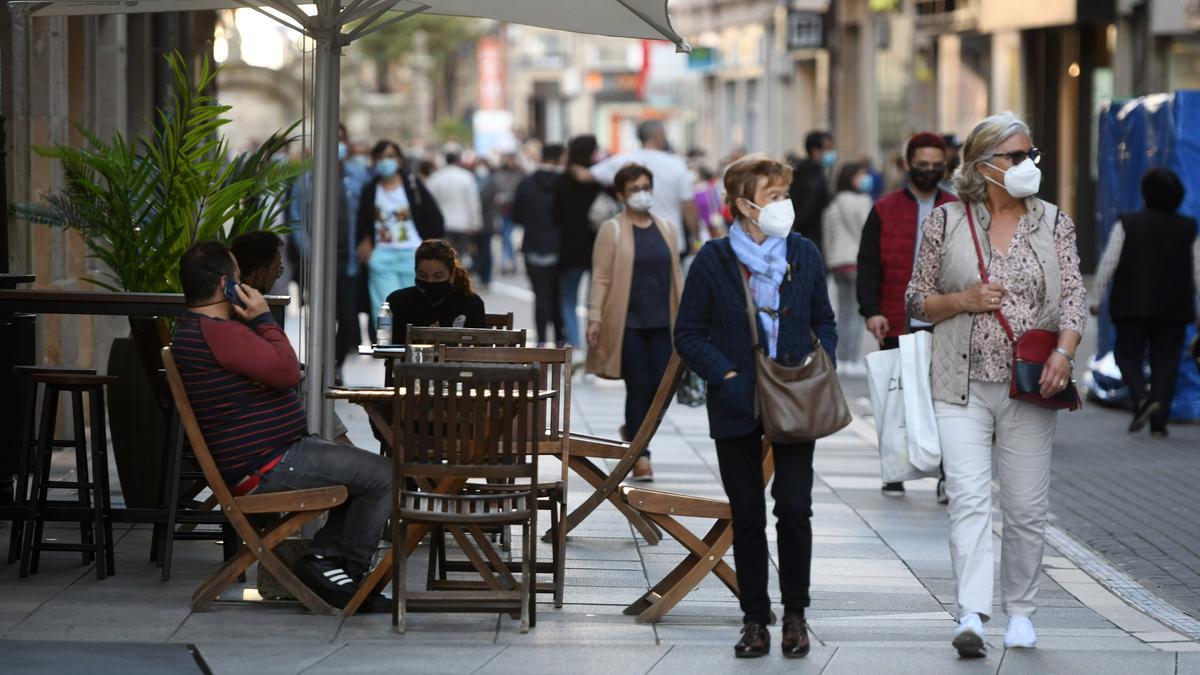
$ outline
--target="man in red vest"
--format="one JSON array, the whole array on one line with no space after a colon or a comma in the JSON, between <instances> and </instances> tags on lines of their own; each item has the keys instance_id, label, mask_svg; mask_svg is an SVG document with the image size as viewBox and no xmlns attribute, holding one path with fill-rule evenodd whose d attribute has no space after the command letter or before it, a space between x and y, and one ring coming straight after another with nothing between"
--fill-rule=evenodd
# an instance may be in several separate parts
<instances>
[{"instance_id":1,"label":"man in red vest","mask_svg":"<svg viewBox=\"0 0 1200 675\"><path fill-rule=\"evenodd\" d=\"M875 336L882 349L897 349L900 335L915 330L930 330L931 326L905 317L904 295L912 274L915 255L921 240L920 225L935 208L956 198L938 188L945 174L947 162L947 147L941 135L923 131L913 136L906 145L905 164L909 179L909 186L884 195L873 207L864 226L858 256L857 293L861 315L865 318L868 332ZM903 483L885 483L882 489L886 496L903 496ZM944 503L943 482L938 480L938 501Z\"/></svg>"}]
</instances>

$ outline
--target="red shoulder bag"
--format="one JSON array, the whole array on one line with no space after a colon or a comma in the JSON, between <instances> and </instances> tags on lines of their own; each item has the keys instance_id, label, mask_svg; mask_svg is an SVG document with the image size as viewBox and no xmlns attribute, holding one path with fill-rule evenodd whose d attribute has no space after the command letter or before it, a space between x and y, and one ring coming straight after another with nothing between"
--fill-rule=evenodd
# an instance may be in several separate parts
<instances>
[{"instance_id":1,"label":"red shoulder bag","mask_svg":"<svg viewBox=\"0 0 1200 675\"><path fill-rule=\"evenodd\" d=\"M1065 389L1048 398L1043 397L1040 392L1040 379L1045 364L1058 344L1058 333L1043 329L1030 329L1017 338L1003 313L997 308L994 312L1013 348L1012 371L1010 386L1010 398L1027 402L1040 407L1056 410L1066 409L1074 411L1082 407L1076 383L1072 380ZM990 283L985 264L970 205L965 205L980 272L982 283Z\"/></svg>"}]
</instances>

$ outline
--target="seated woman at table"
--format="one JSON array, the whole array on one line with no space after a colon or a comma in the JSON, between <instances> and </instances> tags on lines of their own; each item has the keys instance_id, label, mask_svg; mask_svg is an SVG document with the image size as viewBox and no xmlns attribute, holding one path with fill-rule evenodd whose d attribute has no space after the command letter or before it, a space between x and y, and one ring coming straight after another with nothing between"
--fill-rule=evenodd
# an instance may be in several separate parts
<instances>
[{"instance_id":1,"label":"seated woman at table","mask_svg":"<svg viewBox=\"0 0 1200 675\"><path fill-rule=\"evenodd\" d=\"M469 275L462 265L458 253L446 240L432 239L421 243L415 254L416 280L414 286L393 291L387 298L393 317L393 344L406 344L407 325L427 327L485 328L485 310L483 301L473 290Z\"/></svg>"}]
</instances>

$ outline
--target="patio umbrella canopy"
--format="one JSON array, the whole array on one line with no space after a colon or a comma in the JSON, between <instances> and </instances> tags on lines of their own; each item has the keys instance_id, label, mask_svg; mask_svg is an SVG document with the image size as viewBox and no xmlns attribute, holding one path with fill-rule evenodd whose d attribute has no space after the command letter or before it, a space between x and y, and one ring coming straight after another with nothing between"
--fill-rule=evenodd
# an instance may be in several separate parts
<instances>
[{"instance_id":1,"label":"patio umbrella canopy","mask_svg":"<svg viewBox=\"0 0 1200 675\"><path fill-rule=\"evenodd\" d=\"M339 56L342 47L367 34L420 13L488 19L573 32L643 39L666 39L676 44L678 51L691 51L687 42L672 29L665 0L422 0L317 0L308 4L289 0L8 0L10 6L34 16L58 16L253 8L315 41L314 59L313 154L312 256L309 269L309 310L304 335L307 360L306 407L311 431L328 437L332 430L332 403L321 394L333 379L334 310L337 269L336 251L337 195L337 130L339 119Z\"/></svg>"}]
</instances>

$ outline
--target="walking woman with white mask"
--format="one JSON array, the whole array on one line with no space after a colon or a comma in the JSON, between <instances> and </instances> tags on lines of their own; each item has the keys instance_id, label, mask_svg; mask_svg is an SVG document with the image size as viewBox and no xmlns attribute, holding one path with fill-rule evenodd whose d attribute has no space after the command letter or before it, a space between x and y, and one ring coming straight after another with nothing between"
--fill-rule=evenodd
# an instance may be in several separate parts
<instances>
[{"instance_id":1,"label":"walking woman with white mask","mask_svg":"<svg viewBox=\"0 0 1200 675\"><path fill-rule=\"evenodd\" d=\"M593 248L592 277L589 304L587 371L601 377L625 380L626 392L624 435L628 441L636 434L653 402L654 396L672 355L671 334L683 285L679 258L673 250L677 235L675 225L651 214L653 203L653 176L646 166L630 162L616 172L613 183L617 196L625 208L614 217L602 224ZM637 481L653 480L649 450L635 462L631 478Z\"/></svg>"},{"instance_id":2,"label":"walking woman with white mask","mask_svg":"<svg viewBox=\"0 0 1200 675\"><path fill-rule=\"evenodd\" d=\"M837 330L825 280L825 268L814 242L792 231L794 216L788 192L793 170L780 162L760 154L743 157L729 166L724 177L726 200L736 218L728 237L706 242L689 270L675 329L675 348L685 363L709 384L707 408L711 437L715 440L719 469L732 514L734 555L744 623L741 638L734 647L736 657L759 657L769 652L771 603L767 586L769 568L762 459L763 425L756 409L756 348L784 366L797 367L814 351L814 334L830 357L836 354ZM810 603L811 529L814 443L774 444L775 473L772 489L779 553L779 575L784 614L781 645L784 657L801 658L810 651L805 612ZM747 285L754 305L759 345L751 329Z\"/></svg>"},{"instance_id":3,"label":"walking woman with white mask","mask_svg":"<svg viewBox=\"0 0 1200 675\"><path fill-rule=\"evenodd\" d=\"M1079 268L1074 222L1056 206L1034 197L1040 186L1040 151L1033 145L1027 125L1012 113L1001 113L981 121L967 138L955 183L961 201L936 208L923 224L923 237L906 297L908 315L934 324L931 378L949 503L950 547L956 583L959 624L952 643L962 657L985 656L984 624L992 613L993 584L992 517L992 464L995 456L1003 527L1001 553L1001 602L1008 621L1004 642L1007 648L1033 648L1037 638L1031 619L1035 611L1047 513L1052 449L1057 409L1078 405L1072 377L1074 355L1086 324L1086 296Z\"/></svg>"}]
</instances>

